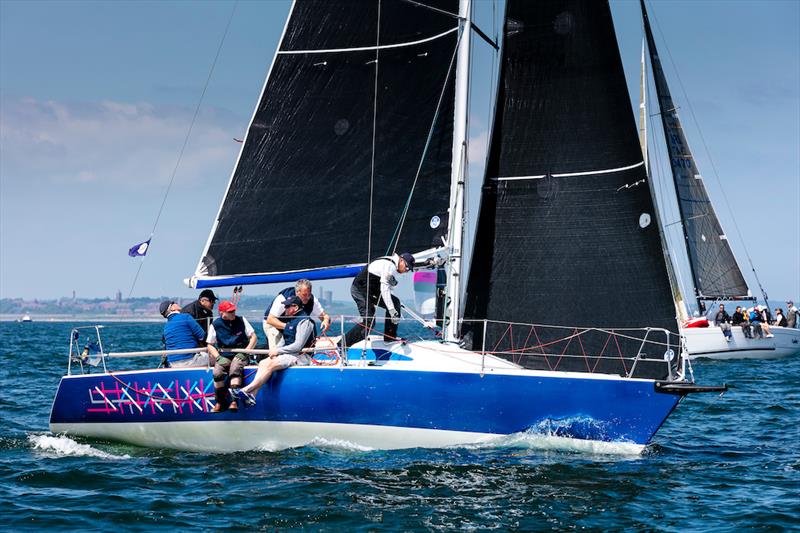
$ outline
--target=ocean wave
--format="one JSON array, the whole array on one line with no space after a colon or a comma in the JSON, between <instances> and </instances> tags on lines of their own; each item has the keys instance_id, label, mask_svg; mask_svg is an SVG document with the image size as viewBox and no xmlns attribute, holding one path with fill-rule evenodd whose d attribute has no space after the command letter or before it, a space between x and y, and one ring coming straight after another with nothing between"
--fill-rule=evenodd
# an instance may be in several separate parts
<instances>
[{"instance_id":1,"label":"ocean wave","mask_svg":"<svg viewBox=\"0 0 800 533\"><path fill-rule=\"evenodd\" d=\"M33 434L35 435L28 435L28 440L32 445L34 450L36 450L59 457L74 456L93 457L102 459L119 460L131 459L130 455L116 455L104 452L86 444L79 443L63 435Z\"/></svg>"}]
</instances>

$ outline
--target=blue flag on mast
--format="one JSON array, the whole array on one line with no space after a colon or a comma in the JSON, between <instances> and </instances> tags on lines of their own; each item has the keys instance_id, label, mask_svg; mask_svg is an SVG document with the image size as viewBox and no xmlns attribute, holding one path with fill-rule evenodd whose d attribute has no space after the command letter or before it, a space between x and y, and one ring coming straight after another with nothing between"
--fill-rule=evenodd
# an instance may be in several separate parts
<instances>
[{"instance_id":1,"label":"blue flag on mast","mask_svg":"<svg viewBox=\"0 0 800 533\"><path fill-rule=\"evenodd\" d=\"M152 237L147 240L141 243L137 244L130 248L128 254L130 257L145 256L149 248L150 242Z\"/></svg>"}]
</instances>

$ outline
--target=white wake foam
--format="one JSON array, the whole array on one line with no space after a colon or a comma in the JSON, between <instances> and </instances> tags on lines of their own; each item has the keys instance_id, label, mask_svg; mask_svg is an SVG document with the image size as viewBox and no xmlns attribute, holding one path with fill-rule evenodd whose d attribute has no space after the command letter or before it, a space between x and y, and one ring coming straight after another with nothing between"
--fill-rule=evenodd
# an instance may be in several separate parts
<instances>
[{"instance_id":1,"label":"white wake foam","mask_svg":"<svg viewBox=\"0 0 800 533\"><path fill-rule=\"evenodd\" d=\"M589 418L572 418L557 421L547 420L526 431L491 439L464 447L470 449L508 448L518 448L547 451L557 451L587 454L627 456L640 456L645 446L631 442L612 442L601 440L604 434L602 426ZM579 424L584 428L591 428L599 438L594 440L567 437L557 434L564 428L568 428Z\"/></svg>"},{"instance_id":2,"label":"white wake foam","mask_svg":"<svg viewBox=\"0 0 800 533\"><path fill-rule=\"evenodd\" d=\"M119 460L130 459L130 455L114 455L94 448L89 445L79 443L65 436L61 435L55 436L43 434L36 435L28 435L28 440L32 444L34 449L59 457L66 456L76 456L93 457L102 459Z\"/></svg>"},{"instance_id":3,"label":"white wake foam","mask_svg":"<svg viewBox=\"0 0 800 533\"><path fill-rule=\"evenodd\" d=\"M315 437L308 445L316 448L327 449L351 451L361 452L372 451L376 449L374 448L349 441L340 439L328 439L321 437Z\"/></svg>"},{"instance_id":4,"label":"white wake foam","mask_svg":"<svg viewBox=\"0 0 800 533\"><path fill-rule=\"evenodd\" d=\"M318 436L303 444L298 444L294 446L288 446L282 443L276 442L263 442L255 448L256 451L269 452L275 452L284 450L288 448L293 448L312 447L325 450L329 450L353 452L364 452L376 450L375 448L342 439L328 438Z\"/></svg>"}]
</instances>

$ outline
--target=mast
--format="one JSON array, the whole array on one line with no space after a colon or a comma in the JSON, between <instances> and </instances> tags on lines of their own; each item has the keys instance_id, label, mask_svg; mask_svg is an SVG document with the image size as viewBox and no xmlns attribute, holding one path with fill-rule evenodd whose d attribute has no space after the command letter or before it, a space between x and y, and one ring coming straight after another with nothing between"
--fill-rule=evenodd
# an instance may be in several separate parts
<instances>
[{"instance_id":1,"label":"mast","mask_svg":"<svg viewBox=\"0 0 800 533\"><path fill-rule=\"evenodd\" d=\"M461 270L464 239L464 200L465 182L468 175L467 162L468 107L471 27L471 0L459 0L459 15L460 35L457 53L457 61L455 87L455 100L451 184L451 206L449 220L450 233L448 237L449 257L449 268L445 300L444 341L457 341L459 337L459 322L461 311Z\"/></svg>"},{"instance_id":2,"label":"mast","mask_svg":"<svg viewBox=\"0 0 800 533\"><path fill-rule=\"evenodd\" d=\"M682 322L689 318L688 313L682 294L679 281L676 275L677 270L673 264L666 234L666 229L663 223L664 214L659 207L658 199L650 170L647 137L647 107L646 102L647 82L645 52L646 43L643 37L641 52L640 91L639 120L639 138L646 172L648 176L650 189L660 232L665 259L677 317Z\"/></svg>"}]
</instances>

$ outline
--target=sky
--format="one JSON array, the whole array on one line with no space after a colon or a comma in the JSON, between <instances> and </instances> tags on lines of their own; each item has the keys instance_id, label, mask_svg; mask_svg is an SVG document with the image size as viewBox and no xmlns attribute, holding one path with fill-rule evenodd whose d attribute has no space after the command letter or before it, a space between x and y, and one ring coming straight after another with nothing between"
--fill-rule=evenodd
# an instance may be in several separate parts
<instances>
[{"instance_id":1,"label":"sky","mask_svg":"<svg viewBox=\"0 0 800 533\"><path fill-rule=\"evenodd\" d=\"M196 293L182 282L194 272L233 168L245 132L275 50L291 3L286 0L265 1L57 2L0 0L0 297L51 298L76 294L80 297L112 296L118 289L128 295L140 264L126 255L129 247L149 237L230 14L236 9L148 253L132 291L134 296L190 296ZM752 289L757 290L746 259L748 252L771 299L800 297L800 1L693 1L671 0L649 2L661 55L692 147L721 220ZM638 1L612 0L611 5L632 96L637 102L641 29ZM475 79L470 135L473 174L479 174L487 135L491 56L484 46ZM478 2L479 24L491 35L490 3ZM341 299L348 299L348 281L321 282ZM275 287L247 288L250 293L273 292ZM700 129L688 119L694 114Z\"/></svg>"}]
</instances>

